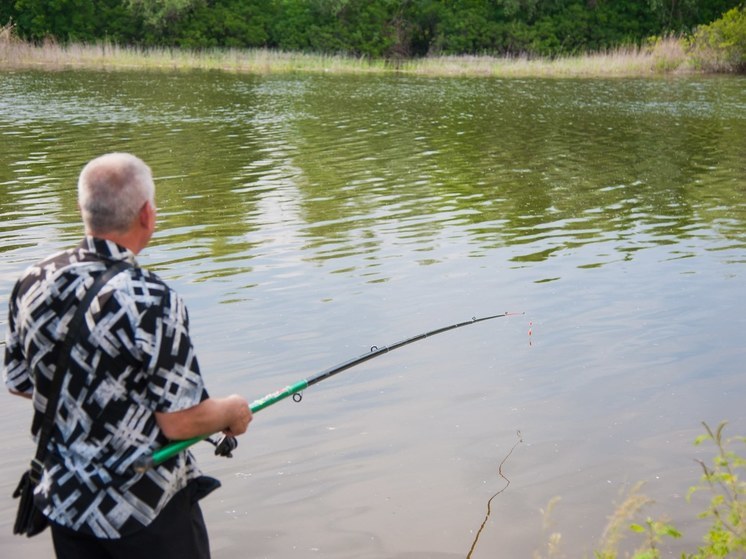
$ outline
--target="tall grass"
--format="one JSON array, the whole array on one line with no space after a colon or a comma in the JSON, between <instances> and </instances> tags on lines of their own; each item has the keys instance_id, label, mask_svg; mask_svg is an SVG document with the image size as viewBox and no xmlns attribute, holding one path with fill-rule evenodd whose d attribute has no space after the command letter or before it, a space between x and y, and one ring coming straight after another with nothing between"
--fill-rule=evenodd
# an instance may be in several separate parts
<instances>
[{"instance_id":1,"label":"tall grass","mask_svg":"<svg viewBox=\"0 0 746 559\"><path fill-rule=\"evenodd\" d=\"M692 68L688 63L683 43L678 39L671 37L658 40L653 44L643 47L621 47L610 51L552 58L530 58L526 56L508 57L473 56L439 57L409 61L402 66L405 72L428 75L480 75L502 77L609 77L644 76L666 73L678 73L691 72Z\"/></svg>"},{"instance_id":2,"label":"tall grass","mask_svg":"<svg viewBox=\"0 0 746 559\"><path fill-rule=\"evenodd\" d=\"M146 48L129 47L103 42L96 44L60 44L50 40L38 45L17 39L9 25L0 29L0 69L44 68L49 70L71 68L119 69L218 70L240 73L268 74L298 72L363 74L399 73L429 76L558 77L620 77L692 72L694 68L688 64L682 41L675 38L662 39L655 44L644 48L621 48L611 51L571 57L546 58L477 56L442 56L408 60L392 61L337 55L320 55L284 52L265 49L216 49L194 50L171 48Z\"/></svg>"}]
</instances>

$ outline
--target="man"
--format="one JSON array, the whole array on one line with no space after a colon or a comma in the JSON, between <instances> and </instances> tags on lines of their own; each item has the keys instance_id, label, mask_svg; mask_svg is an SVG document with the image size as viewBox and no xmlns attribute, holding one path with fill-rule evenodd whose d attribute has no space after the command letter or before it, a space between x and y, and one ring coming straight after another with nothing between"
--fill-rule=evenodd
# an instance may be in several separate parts
<instances>
[{"instance_id":1,"label":"man","mask_svg":"<svg viewBox=\"0 0 746 559\"><path fill-rule=\"evenodd\" d=\"M113 152L90 161L81 172L78 184L79 203L86 235L78 247L52 256L28 269L19 279L10 298L4 376L9 392L33 399L37 419L44 413L52 376L70 319L93 279L116 261L125 260L132 265L109 280L90 305L72 352L62 386L56 420L35 502L49 519L57 558L209 558L207 534L197 500L220 484L201 475L190 452L185 452L142 474L133 467L138 458L149 455L170 440L185 439L221 431L236 436L245 432L252 417L247 401L236 394L221 399L208 397L189 335L187 311L180 297L155 275L137 266L135 256L148 244L156 226L155 187L149 166L133 155ZM31 432L39 431L36 420Z\"/></svg>"}]
</instances>

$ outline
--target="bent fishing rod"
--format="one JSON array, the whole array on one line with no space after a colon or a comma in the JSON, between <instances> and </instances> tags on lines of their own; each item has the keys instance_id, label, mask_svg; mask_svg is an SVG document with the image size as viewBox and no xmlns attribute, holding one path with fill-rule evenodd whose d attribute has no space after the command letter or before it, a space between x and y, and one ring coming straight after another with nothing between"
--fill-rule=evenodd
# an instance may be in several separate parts
<instances>
[{"instance_id":1,"label":"bent fishing rod","mask_svg":"<svg viewBox=\"0 0 746 559\"><path fill-rule=\"evenodd\" d=\"M300 401L303 390L348 369L381 355L417 341L451 330L489 320L524 313L517 313L505 312L505 313L478 318L474 317L470 320L453 324L429 331L382 347L372 346L369 352L343 362L316 374L256 400L249 405L252 414L272 405L292 395L295 401ZM141 458L135 464L136 471L143 472L162 463L202 440L209 439L209 434L179 441L174 441L155 451L150 456Z\"/></svg>"}]
</instances>

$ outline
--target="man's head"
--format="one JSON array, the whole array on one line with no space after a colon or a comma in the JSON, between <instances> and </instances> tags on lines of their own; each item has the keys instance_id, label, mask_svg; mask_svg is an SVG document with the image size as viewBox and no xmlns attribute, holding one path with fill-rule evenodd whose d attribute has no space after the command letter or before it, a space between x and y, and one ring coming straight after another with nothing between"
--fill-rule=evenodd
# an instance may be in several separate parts
<instances>
[{"instance_id":1,"label":"man's head","mask_svg":"<svg viewBox=\"0 0 746 559\"><path fill-rule=\"evenodd\" d=\"M155 188L150 168L140 159L133 155L125 153L110 153L92 160L85 166L80 175L78 183L78 201L87 234L116 241L137 253L148 243L155 227Z\"/></svg>"}]
</instances>

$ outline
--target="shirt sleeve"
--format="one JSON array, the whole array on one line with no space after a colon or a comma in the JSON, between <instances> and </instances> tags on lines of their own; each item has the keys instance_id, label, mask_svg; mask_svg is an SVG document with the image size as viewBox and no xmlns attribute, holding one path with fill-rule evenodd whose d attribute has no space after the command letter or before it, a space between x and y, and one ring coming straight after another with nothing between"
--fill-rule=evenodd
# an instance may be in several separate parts
<instances>
[{"instance_id":1,"label":"shirt sleeve","mask_svg":"<svg viewBox=\"0 0 746 559\"><path fill-rule=\"evenodd\" d=\"M4 360L3 379L8 390L10 391L28 394L33 394L33 385L31 381L19 334L17 330L17 296L19 285L18 282L13 290L9 302L8 320Z\"/></svg>"},{"instance_id":2,"label":"shirt sleeve","mask_svg":"<svg viewBox=\"0 0 746 559\"><path fill-rule=\"evenodd\" d=\"M146 372L149 376L148 400L154 412L175 412L195 406L208 397L200 371L196 354L189 335L187 310L180 297L173 291L167 288L159 304L151 306L141 319L137 336L143 352L149 357L145 365Z\"/></svg>"}]
</instances>

